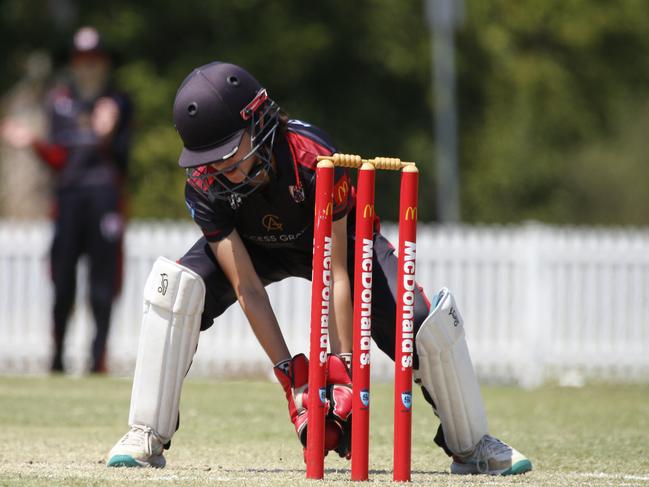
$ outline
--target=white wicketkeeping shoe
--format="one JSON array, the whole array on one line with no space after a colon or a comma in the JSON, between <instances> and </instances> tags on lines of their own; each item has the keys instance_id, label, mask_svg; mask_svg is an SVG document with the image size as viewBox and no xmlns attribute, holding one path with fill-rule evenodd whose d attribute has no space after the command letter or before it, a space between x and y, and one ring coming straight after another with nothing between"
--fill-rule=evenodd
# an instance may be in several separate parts
<instances>
[{"instance_id":1,"label":"white wicketkeeping shoe","mask_svg":"<svg viewBox=\"0 0 649 487\"><path fill-rule=\"evenodd\" d=\"M148 467L163 468L166 462L162 453L164 448L163 443L157 434L149 427L145 426L133 425L129 431L116 443L109 453L108 467Z\"/></svg>"},{"instance_id":2,"label":"white wicketkeeping shoe","mask_svg":"<svg viewBox=\"0 0 649 487\"><path fill-rule=\"evenodd\" d=\"M467 455L460 456L454 455L453 457L454 461L451 465L451 473L456 474L477 474L500 475L510 475L521 474L532 470L532 462L515 449L499 440L489 435L484 435L472 452Z\"/></svg>"}]
</instances>

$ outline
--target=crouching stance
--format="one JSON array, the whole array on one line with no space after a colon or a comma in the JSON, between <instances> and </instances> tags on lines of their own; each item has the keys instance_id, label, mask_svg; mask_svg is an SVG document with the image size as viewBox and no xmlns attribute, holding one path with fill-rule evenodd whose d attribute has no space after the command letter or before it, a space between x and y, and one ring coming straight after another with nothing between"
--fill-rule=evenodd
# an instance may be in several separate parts
<instances>
[{"instance_id":1,"label":"crouching stance","mask_svg":"<svg viewBox=\"0 0 649 487\"><path fill-rule=\"evenodd\" d=\"M216 62L196 69L183 82L174 101L174 124L184 144L179 163L186 171L185 198L192 217L204 234L177 263L161 258L155 263L144 292L144 314L129 417L130 430L110 451L108 466L165 466L163 453L178 425L180 389L197 346L199 332L208 328L230 306L238 301L257 339L268 356L288 402L289 416L301 444L305 446L308 433L308 361L303 354L290 354L264 286L289 277L311 278L317 155L330 155L336 150L325 133L306 122L290 120L249 72L235 65ZM531 462L514 449L489 435L481 396L464 337L463 323L451 294L443 288L430 305L422 289L417 286L413 303L418 367L416 378L442 424L434 440L452 459L452 473L518 474L531 469ZM354 282L355 192L346 168L334 168L334 187L331 270L332 284L329 330L328 382L322 399L326 402L325 449L350 459L351 382L348 366L351 361L352 337L352 296L350 283ZM373 237L371 335L378 348L394 359L397 274L397 259L376 218Z\"/></svg>"}]
</instances>

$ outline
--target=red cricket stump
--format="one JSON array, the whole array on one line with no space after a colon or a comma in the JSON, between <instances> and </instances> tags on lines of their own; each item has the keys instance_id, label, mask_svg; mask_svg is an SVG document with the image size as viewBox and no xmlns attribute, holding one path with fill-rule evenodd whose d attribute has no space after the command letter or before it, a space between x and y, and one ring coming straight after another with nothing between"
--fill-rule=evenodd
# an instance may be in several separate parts
<instances>
[{"instance_id":1,"label":"red cricket stump","mask_svg":"<svg viewBox=\"0 0 649 487\"><path fill-rule=\"evenodd\" d=\"M326 401L326 370L328 347L328 326L331 297L332 216L333 210L333 182L334 166L331 161L325 160L318 163L316 177L316 198L315 205L311 316L309 367L308 386L308 414L306 460L306 477L310 479L322 479L324 475L324 453Z\"/></svg>"},{"instance_id":2,"label":"red cricket stump","mask_svg":"<svg viewBox=\"0 0 649 487\"><path fill-rule=\"evenodd\" d=\"M370 360L373 246L375 184L375 169L372 163L364 163L359 170L357 187L355 249L353 329L353 355L352 374L353 380L351 466L351 480L356 481L368 479L369 447L370 393Z\"/></svg>"},{"instance_id":3,"label":"red cricket stump","mask_svg":"<svg viewBox=\"0 0 649 487\"><path fill-rule=\"evenodd\" d=\"M412 372L414 344L414 313L415 291L417 206L418 196L418 169L413 165L407 165L402 170L400 196L399 224L398 277L396 325L395 360L394 419L393 481L411 481L412 385Z\"/></svg>"}]
</instances>

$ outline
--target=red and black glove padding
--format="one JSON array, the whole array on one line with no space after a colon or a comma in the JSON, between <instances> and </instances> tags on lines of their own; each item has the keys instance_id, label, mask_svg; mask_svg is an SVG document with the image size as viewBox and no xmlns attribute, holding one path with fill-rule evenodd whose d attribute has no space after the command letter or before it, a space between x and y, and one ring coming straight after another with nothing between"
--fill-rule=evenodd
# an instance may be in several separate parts
<instances>
[{"instance_id":1,"label":"red and black glove padding","mask_svg":"<svg viewBox=\"0 0 649 487\"><path fill-rule=\"evenodd\" d=\"M337 445L334 449L340 456L348 459L351 458L351 423L352 401L353 396L351 374L343 358L333 354L328 356L327 394L327 398L329 402L329 409L327 415L327 422L331 422L337 426L340 430L340 439Z\"/></svg>"},{"instance_id":2,"label":"red and black glove padding","mask_svg":"<svg viewBox=\"0 0 649 487\"><path fill-rule=\"evenodd\" d=\"M284 390L287 399L290 418L294 426L302 445L306 447L307 404L308 400L307 392L308 388L308 360L304 354L298 354L292 358L286 371L278 366L274 367L274 373Z\"/></svg>"}]
</instances>

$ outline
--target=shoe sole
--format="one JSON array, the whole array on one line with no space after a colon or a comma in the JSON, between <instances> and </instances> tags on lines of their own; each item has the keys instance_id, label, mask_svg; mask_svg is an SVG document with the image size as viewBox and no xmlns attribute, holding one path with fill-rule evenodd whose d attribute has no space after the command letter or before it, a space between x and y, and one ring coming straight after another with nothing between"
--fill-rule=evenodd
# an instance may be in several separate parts
<instances>
[{"instance_id":1,"label":"shoe sole","mask_svg":"<svg viewBox=\"0 0 649 487\"><path fill-rule=\"evenodd\" d=\"M110 458L106 465L109 467L141 467L143 466L132 457L128 455L116 455Z\"/></svg>"},{"instance_id":2,"label":"shoe sole","mask_svg":"<svg viewBox=\"0 0 649 487\"><path fill-rule=\"evenodd\" d=\"M494 470L487 472L479 472L474 465L462 464L454 462L451 467L451 473L457 475L476 475L480 474L508 476L513 475L520 475L532 470L532 464L530 460L526 459L517 462L509 468L501 471L499 470Z\"/></svg>"},{"instance_id":3,"label":"shoe sole","mask_svg":"<svg viewBox=\"0 0 649 487\"><path fill-rule=\"evenodd\" d=\"M149 467L158 468L163 468L165 465L165 461L163 457L161 461L154 461L150 463L142 462L137 460L129 455L116 455L111 457L107 463L107 467L116 467L139 468Z\"/></svg>"},{"instance_id":4,"label":"shoe sole","mask_svg":"<svg viewBox=\"0 0 649 487\"><path fill-rule=\"evenodd\" d=\"M502 476L515 475L523 474L527 472L532 470L532 464L530 460L526 459L524 460L520 460L507 470L501 473Z\"/></svg>"}]
</instances>

